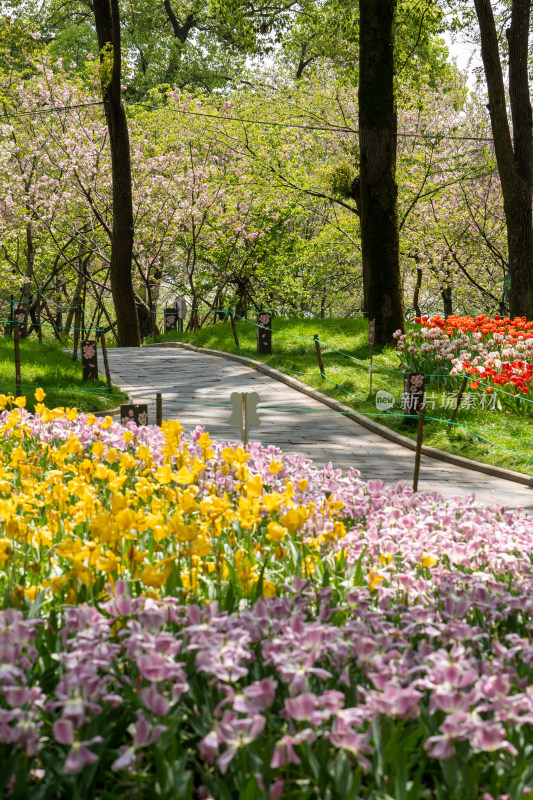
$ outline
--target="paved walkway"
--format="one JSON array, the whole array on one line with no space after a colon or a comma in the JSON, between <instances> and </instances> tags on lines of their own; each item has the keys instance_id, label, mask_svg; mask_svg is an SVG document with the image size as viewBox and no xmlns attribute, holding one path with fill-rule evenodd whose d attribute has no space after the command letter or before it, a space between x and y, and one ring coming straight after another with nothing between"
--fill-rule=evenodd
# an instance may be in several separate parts
<instances>
[{"instance_id":1,"label":"paved walkway","mask_svg":"<svg viewBox=\"0 0 533 800\"><path fill-rule=\"evenodd\" d=\"M163 394L163 418L178 418L188 431L198 425L205 426L213 438L225 441L236 441L238 437L237 427L228 425L231 408L203 404L228 404L233 391L256 391L259 396L261 427L251 429L250 438L260 440L266 445L274 444L286 452L302 453L320 466L331 462L340 468L357 467L364 480L381 479L387 482L405 481L412 483L414 452L386 440L304 394L246 366L223 358L181 349L147 347L138 349L128 348L113 348L108 351L111 372L114 381L136 401L149 403L149 423L155 423L155 392ZM422 457L419 491L437 491L445 496L474 494L481 503L521 506L533 512L533 490L525 486L438 461L428 457Z\"/></svg>"}]
</instances>

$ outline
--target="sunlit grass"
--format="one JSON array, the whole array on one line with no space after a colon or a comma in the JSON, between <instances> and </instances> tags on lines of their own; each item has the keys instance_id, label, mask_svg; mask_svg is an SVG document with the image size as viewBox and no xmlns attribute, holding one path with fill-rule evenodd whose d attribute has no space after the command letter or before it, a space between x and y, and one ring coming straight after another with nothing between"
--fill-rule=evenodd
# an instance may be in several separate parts
<instances>
[{"instance_id":1,"label":"sunlit grass","mask_svg":"<svg viewBox=\"0 0 533 800\"><path fill-rule=\"evenodd\" d=\"M74 407L81 411L97 411L117 407L127 396L114 386L110 395L104 380L87 383L82 381L82 369L80 361L75 361L55 344L41 343L32 339L20 341L22 394L27 398L27 409L33 412L35 400L33 395L36 387L41 387L47 394L46 400L48 407ZM0 337L0 393L4 394L15 393L15 372L13 339L7 337Z\"/></svg>"}]
</instances>

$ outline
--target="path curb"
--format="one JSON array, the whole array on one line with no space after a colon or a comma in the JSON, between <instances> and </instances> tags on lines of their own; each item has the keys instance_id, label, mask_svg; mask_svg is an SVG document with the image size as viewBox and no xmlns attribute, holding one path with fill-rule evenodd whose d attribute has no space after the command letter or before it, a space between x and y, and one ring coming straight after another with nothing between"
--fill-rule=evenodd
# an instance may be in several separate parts
<instances>
[{"instance_id":1,"label":"path curb","mask_svg":"<svg viewBox=\"0 0 533 800\"><path fill-rule=\"evenodd\" d=\"M416 443L410 439L378 423L359 414L344 404L283 373L276 369L254 359L220 351L199 347L183 342L166 342L143 345L145 347L166 347L190 350L234 361L250 367L284 384L301 392L349 418L368 430L392 442L412 451L416 450ZM517 472L479 462L443 451L439 449L423 445L422 450L423 455L454 465L533 488L533 477Z\"/></svg>"}]
</instances>

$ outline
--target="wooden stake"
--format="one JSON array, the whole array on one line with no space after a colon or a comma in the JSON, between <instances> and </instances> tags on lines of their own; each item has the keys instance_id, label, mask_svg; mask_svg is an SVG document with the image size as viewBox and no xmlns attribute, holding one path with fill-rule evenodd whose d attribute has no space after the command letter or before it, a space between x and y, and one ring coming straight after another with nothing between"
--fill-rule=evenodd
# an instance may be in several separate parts
<instances>
[{"instance_id":1,"label":"wooden stake","mask_svg":"<svg viewBox=\"0 0 533 800\"><path fill-rule=\"evenodd\" d=\"M465 376L463 379L456 401L455 408L454 408L450 418L450 422L454 421L460 405L462 400L462 399L469 377Z\"/></svg>"},{"instance_id":2,"label":"wooden stake","mask_svg":"<svg viewBox=\"0 0 533 800\"><path fill-rule=\"evenodd\" d=\"M324 364L323 363L321 351L319 339L319 334L314 334L315 347L316 351L317 360L321 376L324 381L326 379L325 374Z\"/></svg>"},{"instance_id":3,"label":"wooden stake","mask_svg":"<svg viewBox=\"0 0 533 800\"><path fill-rule=\"evenodd\" d=\"M15 366L16 397L20 397L22 393L21 388L21 372L20 349L19 322L15 321L13 325L14 356Z\"/></svg>"},{"instance_id":4,"label":"wooden stake","mask_svg":"<svg viewBox=\"0 0 533 800\"><path fill-rule=\"evenodd\" d=\"M236 328L233 312L231 311L230 310L229 314L232 330L235 342L237 348L240 348L239 340Z\"/></svg>"},{"instance_id":5,"label":"wooden stake","mask_svg":"<svg viewBox=\"0 0 533 800\"><path fill-rule=\"evenodd\" d=\"M373 364L373 348L375 341L375 320L370 320L369 323L368 335L370 363L369 368L369 396L373 395L372 394Z\"/></svg>"},{"instance_id":6,"label":"wooden stake","mask_svg":"<svg viewBox=\"0 0 533 800\"><path fill-rule=\"evenodd\" d=\"M77 360L78 343L79 343L81 323L80 319L81 317L80 308L78 305L75 312L74 325L74 336L73 353L72 357L73 361Z\"/></svg>"},{"instance_id":7,"label":"wooden stake","mask_svg":"<svg viewBox=\"0 0 533 800\"><path fill-rule=\"evenodd\" d=\"M107 384L109 393L113 392L112 391L112 383L110 370L109 365L107 350L104 331L101 331L100 336L101 345L105 371Z\"/></svg>"},{"instance_id":8,"label":"wooden stake","mask_svg":"<svg viewBox=\"0 0 533 800\"><path fill-rule=\"evenodd\" d=\"M421 457L424 429L425 409L422 409L418 415L418 421L417 438L415 456L415 463L413 483L413 490L418 492L418 487Z\"/></svg>"},{"instance_id":9,"label":"wooden stake","mask_svg":"<svg viewBox=\"0 0 533 800\"><path fill-rule=\"evenodd\" d=\"M40 300L38 297L35 312L36 318L38 339L41 344L42 342L42 334L41 311L41 307Z\"/></svg>"},{"instance_id":10,"label":"wooden stake","mask_svg":"<svg viewBox=\"0 0 533 800\"><path fill-rule=\"evenodd\" d=\"M156 395L156 425L161 428L162 425L162 394L158 392Z\"/></svg>"}]
</instances>

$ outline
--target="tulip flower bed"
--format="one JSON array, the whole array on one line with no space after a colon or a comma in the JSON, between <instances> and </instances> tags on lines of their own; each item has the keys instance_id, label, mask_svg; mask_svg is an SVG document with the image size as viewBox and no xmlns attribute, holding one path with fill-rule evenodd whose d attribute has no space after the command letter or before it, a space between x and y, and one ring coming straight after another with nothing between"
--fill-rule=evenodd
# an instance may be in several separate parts
<instances>
[{"instance_id":1,"label":"tulip flower bed","mask_svg":"<svg viewBox=\"0 0 533 800\"><path fill-rule=\"evenodd\" d=\"M186 440L177 421L165 422L162 429L121 425L64 409L47 410L39 398L34 416L17 407L0 413L0 687L0 796L14 798L142 798L248 800L267 798L453 800L527 798L533 785L533 678L531 517L500 507L484 509L467 500L446 501L402 486L361 481L356 470L315 469L307 460L253 443L247 451L214 442L199 428Z\"/></svg>"},{"instance_id":2,"label":"tulip flower bed","mask_svg":"<svg viewBox=\"0 0 533 800\"><path fill-rule=\"evenodd\" d=\"M454 316L448 317L416 318L414 322L422 324L419 329L410 329L406 335L397 330L395 336L398 340L397 349L407 370L417 372L424 372L433 377L463 375L472 376L471 389L481 388L490 393L497 387L504 388L507 392L525 395L529 393L533 376L533 322L527 322L525 318L492 318L482 315L475 318Z\"/></svg>"}]
</instances>

